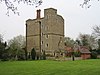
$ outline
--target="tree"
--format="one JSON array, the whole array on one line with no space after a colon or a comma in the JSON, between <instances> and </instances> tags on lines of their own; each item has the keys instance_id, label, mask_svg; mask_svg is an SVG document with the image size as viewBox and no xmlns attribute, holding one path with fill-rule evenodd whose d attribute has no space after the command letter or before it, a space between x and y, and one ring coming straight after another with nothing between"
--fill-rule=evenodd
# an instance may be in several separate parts
<instances>
[{"instance_id":1,"label":"tree","mask_svg":"<svg viewBox=\"0 0 100 75\"><path fill-rule=\"evenodd\" d=\"M91 57L92 59L96 59L98 54L97 53L96 51L91 51Z\"/></svg>"},{"instance_id":2,"label":"tree","mask_svg":"<svg viewBox=\"0 0 100 75\"><path fill-rule=\"evenodd\" d=\"M79 36L81 43L82 46L88 46L88 37L87 39L88 35L86 34L80 34Z\"/></svg>"},{"instance_id":3,"label":"tree","mask_svg":"<svg viewBox=\"0 0 100 75\"><path fill-rule=\"evenodd\" d=\"M93 27L93 34L92 32L93 36L97 39L98 46L97 51L98 54L100 54L100 24L98 27L97 25Z\"/></svg>"},{"instance_id":4,"label":"tree","mask_svg":"<svg viewBox=\"0 0 100 75\"><path fill-rule=\"evenodd\" d=\"M3 55L4 53L5 47L3 42L0 42L0 59L3 59Z\"/></svg>"},{"instance_id":5,"label":"tree","mask_svg":"<svg viewBox=\"0 0 100 75\"><path fill-rule=\"evenodd\" d=\"M81 46L81 41L79 39L75 39L77 40L75 41L77 45Z\"/></svg>"},{"instance_id":6,"label":"tree","mask_svg":"<svg viewBox=\"0 0 100 75\"><path fill-rule=\"evenodd\" d=\"M25 55L25 51L22 49L25 48L25 37L21 35L14 37L13 39L9 40L8 45L10 47L10 51L9 51L11 58L17 59L21 60L19 59L24 59Z\"/></svg>"},{"instance_id":7,"label":"tree","mask_svg":"<svg viewBox=\"0 0 100 75\"><path fill-rule=\"evenodd\" d=\"M94 26L93 29L93 33L92 33L98 40L100 37L100 26Z\"/></svg>"},{"instance_id":8,"label":"tree","mask_svg":"<svg viewBox=\"0 0 100 75\"><path fill-rule=\"evenodd\" d=\"M94 0L84 0L82 4L79 5L83 8L85 7L88 8L92 7L91 6L91 2ZM98 1L100 0L96 0L94 1Z\"/></svg>"},{"instance_id":9,"label":"tree","mask_svg":"<svg viewBox=\"0 0 100 75\"><path fill-rule=\"evenodd\" d=\"M69 37L65 37L64 40L65 46L69 47L73 47L75 42L74 40Z\"/></svg>"},{"instance_id":10,"label":"tree","mask_svg":"<svg viewBox=\"0 0 100 75\"><path fill-rule=\"evenodd\" d=\"M0 43L3 42L3 35L0 34Z\"/></svg>"},{"instance_id":11,"label":"tree","mask_svg":"<svg viewBox=\"0 0 100 75\"><path fill-rule=\"evenodd\" d=\"M5 47L4 48L3 38L1 34L0 35L0 59L2 59L2 55Z\"/></svg>"},{"instance_id":12,"label":"tree","mask_svg":"<svg viewBox=\"0 0 100 75\"><path fill-rule=\"evenodd\" d=\"M97 47L97 41L93 35L87 34L80 34L79 37L80 45L85 46L87 46L92 49L96 49Z\"/></svg>"},{"instance_id":13,"label":"tree","mask_svg":"<svg viewBox=\"0 0 100 75\"><path fill-rule=\"evenodd\" d=\"M31 52L32 61L33 60L35 60L36 54L36 52L34 48L33 48Z\"/></svg>"},{"instance_id":14,"label":"tree","mask_svg":"<svg viewBox=\"0 0 100 75\"><path fill-rule=\"evenodd\" d=\"M100 39L98 39L98 46L97 53L100 54Z\"/></svg>"},{"instance_id":15,"label":"tree","mask_svg":"<svg viewBox=\"0 0 100 75\"><path fill-rule=\"evenodd\" d=\"M100 51L100 39L98 39L98 48Z\"/></svg>"},{"instance_id":16,"label":"tree","mask_svg":"<svg viewBox=\"0 0 100 75\"><path fill-rule=\"evenodd\" d=\"M72 49L71 54L73 62L75 60L74 57L74 49L75 41L72 39L68 37L65 37L64 43L65 41L65 46L73 48Z\"/></svg>"},{"instance_id":17,"label":"tree","mask_svg":"<svg viewBox=\"0 0 100 75\"><path fill-rule=\"evenodd\" d=\"M36 6L36 7L42 4L42 0L0 0L0 3L3 3L4 2L7 8L7 13L5 14L9 16L9 12L10 10L15 14L19 15L18 9L15 5L16 3L21 4L21 2L22 2L27 5Z\"/></svg>"},{"instance_id":18,"label":"tree","mask_svg":"<svg viewBox=\"0 0 100 75\"><path fill-rule=\"evenodd\" d=\"M20 4L23 3L27 5L29 5L37 7L43 3L43 1L41 0L0 0L0 3L4 3L5 4L7 9L7 13L6 13L9 17L9 11L11 10L14 14L18 14L19 15L18 9L17 6L15 6L16 3ZM91 6L91 4L89 4L93 1L91 0L83 0L82 4L79 5L83 8L85 7L88 8L92 7ZM100 0L97 0L98 1ZM96 0L95 0L95 1L96 1Z\"/></svg>"},{"instance_id":19,"label":"tree","mask_svg":"<svg viewBox=\"0 0 100 75\"><path fill-rule=\"evenodd\" d=\"M0 59L4 61L4 60L8 60L9 57L8 50L6 47L7 47L7 43L5 42L3 42L3 37L0 33Z\"/></svg>"}]
</instances>

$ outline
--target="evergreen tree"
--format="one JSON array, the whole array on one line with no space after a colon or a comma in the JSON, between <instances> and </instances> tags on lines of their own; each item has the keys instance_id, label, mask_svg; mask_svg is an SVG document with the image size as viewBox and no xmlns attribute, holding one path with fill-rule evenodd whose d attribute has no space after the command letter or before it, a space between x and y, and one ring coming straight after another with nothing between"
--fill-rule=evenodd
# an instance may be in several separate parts
<instances>
[{"instance_id":1,"label":"evergreen tree","mask_svg":"<svg viewBox=\"0 0 100 75\"><path fill-rule=\"evenodd\" d=\"M36 54L36 52L34 48L33 48L31 52L32 61L33 60L35 60Z\"/></svg>"},{"instance_id":2,"label":"evergreen tree","mask_svg":"<svg viewBox=\"0 0 100 75\"><path fill-rule=\"evenodd\" d=\"M43 50L43 60L46 60L45 50L44 52Z\"/></svg>"}]
</instances>

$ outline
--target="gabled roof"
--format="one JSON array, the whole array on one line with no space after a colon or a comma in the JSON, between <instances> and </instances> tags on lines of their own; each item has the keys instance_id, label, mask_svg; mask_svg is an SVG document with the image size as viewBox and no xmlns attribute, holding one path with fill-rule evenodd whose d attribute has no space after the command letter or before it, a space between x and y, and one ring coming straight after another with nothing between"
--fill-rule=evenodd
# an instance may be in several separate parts
<instances>
[{"instance_id":1,"label":"gabled roof","mask_svg":"<svg viewBox=\"0 0 100 75\"><path fill-rule=\"evenodd\" d=\"M91 53L87 47L81 46L83 47L80 47L79 51L82 53Z\"/></svg>"}]
</instances>

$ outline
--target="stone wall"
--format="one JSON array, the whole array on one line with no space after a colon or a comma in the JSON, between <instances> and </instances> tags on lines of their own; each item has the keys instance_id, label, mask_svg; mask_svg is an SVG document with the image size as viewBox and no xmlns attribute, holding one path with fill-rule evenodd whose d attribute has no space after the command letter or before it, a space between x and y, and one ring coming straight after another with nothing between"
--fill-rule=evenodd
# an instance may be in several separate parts
<instances>
[{"instance_id":1,"label":"stone wall","mask_svg":"<svg viewBox=\"0 0 100 75\"><path fill-rule=\"evenodd\" d=\"M26 21L26 47L28 52L31 52L32 48L36 48L34 49L38 52L41 51L39 52L45 51L47 55L48 54L54 55L54 52L58 50L58 51L60 50L64 50L64 21L63 17L57 14L57 10L52 8L47 8L49 9L45 9L44 12L44 16L42 19L39 15L39 17L35 19L30 19Z\"/></svg>"}]
</instances>

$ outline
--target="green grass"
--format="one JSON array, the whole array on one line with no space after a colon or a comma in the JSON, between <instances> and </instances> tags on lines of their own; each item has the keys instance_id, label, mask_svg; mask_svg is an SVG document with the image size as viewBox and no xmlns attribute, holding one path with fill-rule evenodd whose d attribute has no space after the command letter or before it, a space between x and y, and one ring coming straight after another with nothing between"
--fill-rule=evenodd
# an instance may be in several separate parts
<instances>
[{"instance_id":1,"label":"green grass","mask_svg":"<svg viewBox=\"0 0 100 75\"><path fill-rule=\"evenodd\" d=\"M38 61L15 61L9 62L11 61L5 62L0 62L0 75L100 75L100 60L98 59L94 60L86 60L70 61L51 61L47 60L43 61L44 60Z\"/></svg>"}]
</instances>

